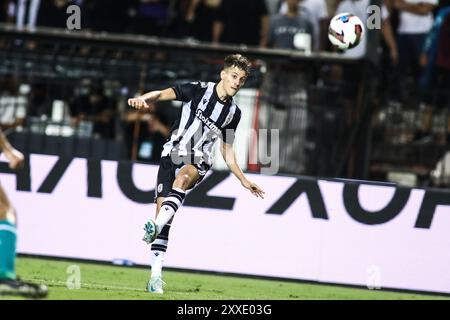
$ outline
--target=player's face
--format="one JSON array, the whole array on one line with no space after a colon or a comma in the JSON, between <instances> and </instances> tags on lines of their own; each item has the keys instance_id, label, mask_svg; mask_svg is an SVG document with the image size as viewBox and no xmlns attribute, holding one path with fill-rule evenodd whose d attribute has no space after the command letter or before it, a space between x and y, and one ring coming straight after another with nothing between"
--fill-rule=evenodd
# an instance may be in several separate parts
<instances>
[{"instance_id":1,"label":"player's face","mask_svg":"<svg viewBox=\"0 0 450 320\"><path fill-rule=\"evenodd\" d=\"M221 78L223 82L225 91L227 95L231 97L234 96L245 83L247 76L245 72L237 67L231 67L226 69L221 72Z\"/></svg>"}]
</instances>

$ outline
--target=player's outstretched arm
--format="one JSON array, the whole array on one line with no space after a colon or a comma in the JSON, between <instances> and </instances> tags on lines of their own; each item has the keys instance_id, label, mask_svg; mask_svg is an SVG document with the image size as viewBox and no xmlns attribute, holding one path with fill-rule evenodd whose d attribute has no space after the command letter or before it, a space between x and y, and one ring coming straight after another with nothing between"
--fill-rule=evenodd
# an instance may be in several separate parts
<instances>
[{"instance_id":1,"label":"player's outstretched arm","mask_svg":"<svg viewBox=\"0 0 450 320\"><path fill-rule=\"evenodd\" d=\"M171 88L167 88L169 89L161 90L151 91L145 94L135 98L128 99L128 105L137 109L147 109L151 110L151 105L158 101L162 101L175 100L176 96L175 91Z\"/></svg>"},{"instance_id":2,"label":"player's outstretched arm","mask_svg":"<svg viewBox=\"0 0 450 320\"><path fill-rule=\"evenodd\" d=\"M24 158L23 154L11 146L11 145L3 133L1 129L0 130L0 150L3 151L4 155L5 155L9 162L9 167L13 170L19 169L23 164L24 160Z\"/></svg>"},{"instance_id":3,"label":"player's outstretched arm","mask_svg":"<svg viewBox=\"0 0 450 320\"><path fill-rule=\"evenodd\" d=\"M410 3L404 0L394 0L393 4L396 9L412 13L419 15L427 15L432 12L435 8L435 5L430 3L421 3L423 2L415 3Z\"/></svg>"},{"instance_id":4,"label":"player's outstretched arm","mask_svg":"<svg viewBox=\"0 0 450 320\"><path fill-rule=\"evenodd\" d=\"M237 163L234 151L232 145L221 141L221 153L227 165L234 175L238 178L242 185L244 187L250 191L254 195L257 197L264 198L265 193L259 186L252 182L246 179L246 177Z\"/></svg>"}]
</instances>

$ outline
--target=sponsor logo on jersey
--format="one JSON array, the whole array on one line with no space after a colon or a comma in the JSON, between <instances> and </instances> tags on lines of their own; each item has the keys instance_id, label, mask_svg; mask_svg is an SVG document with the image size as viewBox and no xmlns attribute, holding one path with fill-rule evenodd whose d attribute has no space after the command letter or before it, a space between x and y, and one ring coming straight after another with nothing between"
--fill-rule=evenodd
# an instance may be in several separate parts
<instances>
[{"instance_id":1,"label":"sponsor logo on jersey","mask_svg":"<svg viewBox=\"0 0 450 320\"><path fill-rule=\"evenodd\" d=\"M200 120L212 131L218 135L221 135L221 131L220 130L211 119L203 115L203 111L199 109L198 109L196 113L196 117Z\"/></svg>"}]
</instances>

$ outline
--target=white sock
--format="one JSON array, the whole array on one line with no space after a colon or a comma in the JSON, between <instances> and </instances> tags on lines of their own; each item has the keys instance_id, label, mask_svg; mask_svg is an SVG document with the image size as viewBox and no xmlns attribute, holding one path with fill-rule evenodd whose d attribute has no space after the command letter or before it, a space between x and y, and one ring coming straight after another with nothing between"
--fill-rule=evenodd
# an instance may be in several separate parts
<instances>
[{"instance_id":1,"label":"white sock","mask_svg":"<svg viewBox=\"0 0 450 320\"><path fill-rule=\"evenodd\" d=\"M164 256L165 252L159 251L152 251L151 253L152 257L151 268L151 277L161 277L162 273L162 268L164 260Z\"/></svg>"},{"instance_id":2,"label":"white sock","mask_svg":"<svg viewBox=\"0 0 450 320\"><path fill-rule=\"evenodd\" d=\"M157 233L160 234L163 228L171 219L174 216L175 212L172 207L166 206L168 205L163 205L160 210L157 217L155 222L157 227Z\"/></svg>"}]
</instances>

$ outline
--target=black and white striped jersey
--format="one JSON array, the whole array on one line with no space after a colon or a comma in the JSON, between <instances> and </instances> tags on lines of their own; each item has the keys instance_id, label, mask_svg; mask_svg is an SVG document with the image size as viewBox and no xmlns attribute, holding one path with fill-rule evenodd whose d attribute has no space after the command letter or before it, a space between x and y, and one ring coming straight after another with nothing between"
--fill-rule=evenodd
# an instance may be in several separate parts
<instances>
[{"instance_id":1,"label":"black and white striped jersey","mask_svg":"<svg viewBox=\"0 0 450 320\"><path fill-rule=\"evenodd\" d=\"M172 128L168 139L163 148L162 157L175 155L186 159L190 159L191 163L198 163L203 161L211 166L212 164L212 157L211 152L215 141L219 138L227 143L232 144L235 137L235 132L241 117L241 111L231 98L227 101L220 100L217 94L216 89L217 83L194 82L172 87L176 94L176 100L183 102L181 116L176 122Z\"/></svg>"}]
</instances>

